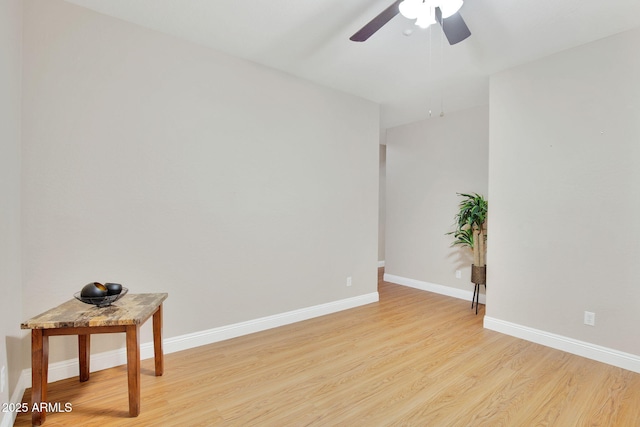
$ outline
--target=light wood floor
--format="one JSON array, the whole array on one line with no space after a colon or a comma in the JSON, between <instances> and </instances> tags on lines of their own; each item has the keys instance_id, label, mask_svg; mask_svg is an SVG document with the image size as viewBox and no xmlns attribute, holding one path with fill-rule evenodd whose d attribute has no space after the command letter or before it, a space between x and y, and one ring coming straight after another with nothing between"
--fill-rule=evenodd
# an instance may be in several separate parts
<instances>
[{"instance_id":1,"label":"light wood floor","mask_svg":"<svg viewBox=\"0 0 640 427\"><path fill-rule=\"evenodd\" d=\"M311 320L165 356L165 376L153 377L153 359L142 361L142 412L138 418L128 418L127 379L125 366L93 373L90 382L80 383L74 378L50 384L48 401L73 404L73 412L49 414L45 426L368 426L561 426L640 426L640 375L494 332L482 329L483 305L477 317L469 302L387 283L380 281L380 302ZM16 426L30 426L29 413L17 417ZM25 394L25 402L29 402L29 389Z\"/></svg>"}]
</instances>

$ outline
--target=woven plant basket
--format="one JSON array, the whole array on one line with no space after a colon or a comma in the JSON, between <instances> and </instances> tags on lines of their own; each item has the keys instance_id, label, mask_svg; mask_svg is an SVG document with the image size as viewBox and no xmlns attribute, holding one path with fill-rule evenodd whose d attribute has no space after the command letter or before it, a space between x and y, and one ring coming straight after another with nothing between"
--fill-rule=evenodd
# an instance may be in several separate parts
<instances>
[{"instance_id":1,"label":"woven plant basket","mask_svg":"<svg viewBox=\"0 0 640 427\"><path fill-rule=\"evenodd\" d=\"M477 284L486 285L486 266L480 266L472 265L471 276L471 282Z\"/></svg>"}]
</instances>

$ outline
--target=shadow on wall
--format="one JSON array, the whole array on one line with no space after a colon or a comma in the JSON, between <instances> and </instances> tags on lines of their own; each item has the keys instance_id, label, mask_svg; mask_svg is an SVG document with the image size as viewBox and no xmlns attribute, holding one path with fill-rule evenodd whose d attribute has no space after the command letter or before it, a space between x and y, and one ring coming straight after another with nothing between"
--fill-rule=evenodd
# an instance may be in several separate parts
<instances>
[{"instance_id":1,"label":"shadow on wall","mask_svg":"<svg viewBox=\"0 0 640 427\"><path fill-rule=\"evenodd\" d=\"M16 389L23 369L28 360L28 366L30 369L30 362L31 358L26 356L30 354L30 334L22 338L20 338L13 336L6 336L7 369L7 377L9 396L11 399L11 393ZM29 353L24 352L25 345L28 345ZM16 355L21 355L17 357Z\"/></svg>"},{"instance_id":2,"label":"shadow on wall","mask_svg":"<svg viewBox=\"0 0 640 427\"><path fill-rule=\"evenodd\" d=\"M471 252L467 250L463 250L460 248L453 248L446 257L446 259L451 260L456 270L469 269L471 264L473 263L473 257Z\"/></svg>"}]
</instances>

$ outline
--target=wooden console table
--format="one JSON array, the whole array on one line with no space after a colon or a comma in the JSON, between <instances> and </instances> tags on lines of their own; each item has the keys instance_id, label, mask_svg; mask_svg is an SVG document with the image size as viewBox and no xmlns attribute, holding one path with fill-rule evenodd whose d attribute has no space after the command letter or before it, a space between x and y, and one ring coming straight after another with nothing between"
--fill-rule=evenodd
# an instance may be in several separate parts
<instances>
[{"instance_id":1,"label":"wooden console table","mask_svg":"<svg viewBox=\"0 0 640 427\"><path fill-rule=\"evenodd\" d=\"M129 405L129 415L134 417L140 414L140 348L139 327L153 315L153 328L155 375L160 377L163 373L162 327L162 303L168 297L168 293L152 293L150 294L127 294L110 306L99 308L73 299L28 320L20 325L22 329L31 329L32 371L31 405L47 402L48 362L48 336L65 335L78 335L79 361L79 378L81 382L89 380L90 366L90 335L98 333L110 333L125 332L126 336ZM46 420L46 410L32 412L32 424L41 425Z\"/></svg>"}]
</instances>

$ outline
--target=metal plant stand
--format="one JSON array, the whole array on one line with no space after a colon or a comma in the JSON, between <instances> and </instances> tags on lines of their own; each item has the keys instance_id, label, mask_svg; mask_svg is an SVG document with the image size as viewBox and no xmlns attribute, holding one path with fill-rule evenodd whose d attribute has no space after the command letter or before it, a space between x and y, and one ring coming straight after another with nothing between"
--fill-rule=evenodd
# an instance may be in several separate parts
<instances>
[{"instance_id":1,"label":"metal plant stand","mask_svg":"<svg viewBox=\"0 0 640 427\"><path fill-rule=\"evenodd\" d=\"M476 316L478 313L479 296L480 292L480 285L484 285L486 289L486 284L484 284L476 283L475 286L474 290L474 294L472 300L471 308L473 309L475 303L476 312Z\"/></svg>"},{"instance_id":2,"label":"metal plant stand","mask_svg":"<svg viewBox=\"0 0 640 427\"><path fill-rule=\"evenodd\" d=\"M480 286L484 285L486 290L486 266L480 266L472 265L471 282L475 284L474 293L472 299L472 303L471 308L473 309L475 303L476 312L476 316L478 312L478 307L480 290Z\"/></svg>"}]
</instances>

